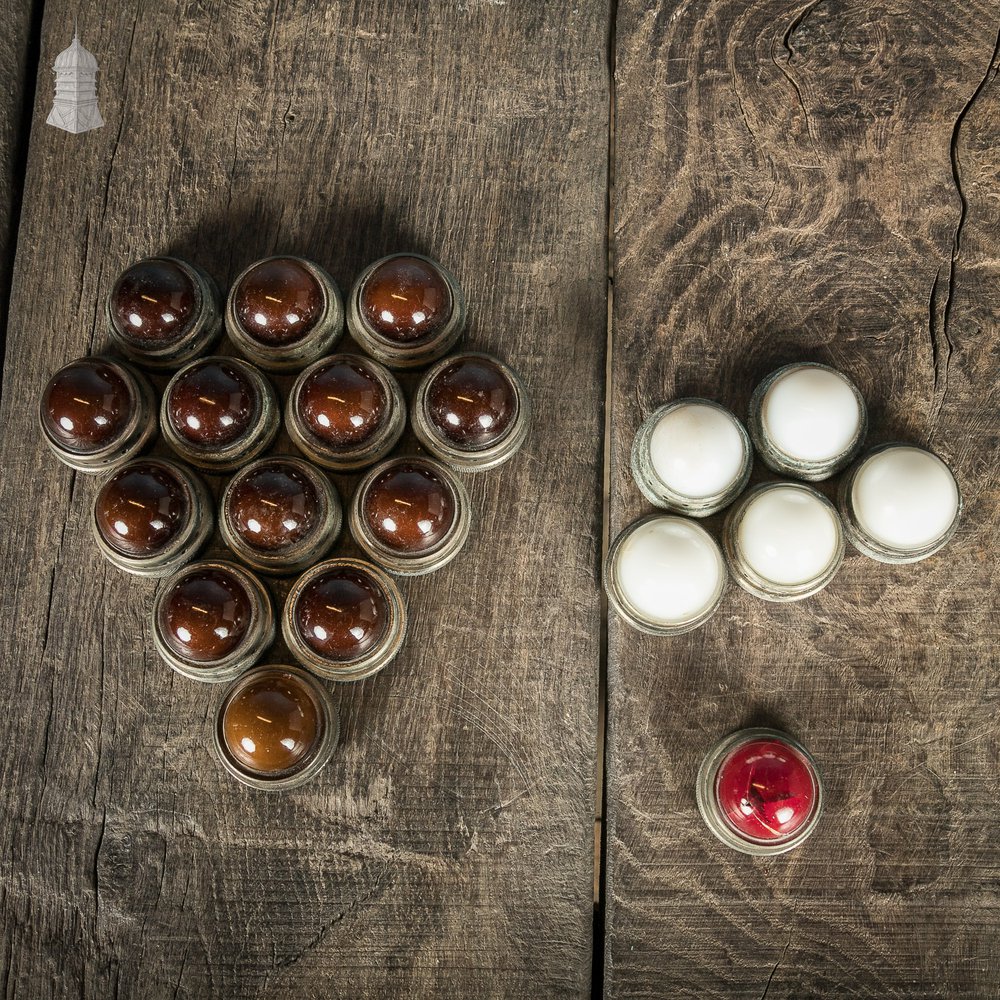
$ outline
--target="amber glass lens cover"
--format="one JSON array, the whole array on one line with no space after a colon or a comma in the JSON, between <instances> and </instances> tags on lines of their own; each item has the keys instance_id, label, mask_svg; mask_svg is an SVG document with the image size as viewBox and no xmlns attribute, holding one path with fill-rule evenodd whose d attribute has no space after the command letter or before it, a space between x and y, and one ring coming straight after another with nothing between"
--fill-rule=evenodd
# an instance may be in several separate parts
<instances>
[{"instance_id":1,"label":"amber glass lens cover","mask_svg":"<svg viewBox=\"0 0 1000 1000\"><path fill-rule=\"evenodd\" d=\"M259 673L236 689L223 706L220 728L224 749L240 767L253 774L265 777L276 777L302 767L317 748L322 735L324 720L316 698L306 682L294 673L276 670Z\"/></svg>"},{"instance_id":2,"label":"amber glass lens cover","mask_svg":"<svg viewBox=\"0 0 1000 1000\"><path fill-rule=\"evenodd\" d=\"M378 430L387 412L389 400L381 383L362 361L354 362L341 359L315 370L303 383L299 392L299 410L304 424L320 440L337 447L350 447L365 443Z\"/></svg>"},{"instance_id":3,"label":"amber glass lens cover","mask_svg":"<svg viewBox=\"0 0 1000 1000\"><path fill-rule=\"evenodd\" d=\"M500 367L486 358L471 356L459 359L448 365L434 377L427 389L427 404L430 420L441 436L455 445L464 448L484 448L495 444L509 431L517 415L518 403L516 390Z\"/></svg>"},{"instance_id":4,"label":"amber glass lens cover","mask_svg":"<svg viewBox=\"0 0 1000 1000\"><path fill-rule=\"evenodd\" d=\"M169 468L157 463L134 461L112 476L99 492L95 506L97 525L103 538L113 549L127 556L143 558L157 554L177 536L190 514L190 503L185 486Z\"/></svg>"},{"instance_id":5,"label":"amber glass lens cover","mask_svg":"<svg viewBox=\"0 0 1000 1000\"><path fill-rule=\"evenodd\" d=\"M312 580L299 594L294 607L294 624L305 643L318 654L330 660L341 661L356 659L366 653L382 639L388 626L389 608L386 596L376 581L367 573L348 567L336 567Z\"/></svg>"},{"instance_id":6,"label":"amber glass lens cover","mask_svg":"<svg viewBox=\"0 0 1000 1000\"><path fill-rule=\"evenodd\" d=\"M186 333L196 317L198 304L198 295L192 278L179 264L171 260L155 258L134 263L120 276L112 291L110 305L112 319L122 336L140 346L160 346L179 339Z\"/></svg>"},{"instance_id":7,"label":"amber glass lens cover","mask_svg":"<svg viewBox=\"0 0 1000 1000\"><path fill-rule=\"evenodd\" d=\"M440 330L450 318L452 310L452 296L447 280L432 262L418 257L400 255L388 259L378 266L367 278L360 292L360 310L365 321L372 330L386 339L398 343L411 343L428 338Z\"/></svg>"},{"instance_id":8,"label":"amber glass lens cover","mask_svg":"<svg viewBox=\"0 0 1000 1000\"><path fill-rule=\"evenodd\" d=\"M445 539L455 520L456 500L449 484L430 466L418 460L406 460L392 464L374 479L365 492L361 505L362 513L373 535L386 546L397 551L416 554L431 550Z\"/></svg>"},{"instance_id":9,"label":"amber glass lens cover","mask_svg":"<svg viewBox=\"0 0 1000 1000\"><path fill-rule=\"evenodd\" d=\"M325 300L321 285L305 265L296 259L279 257L261 261L244 274L234 293L233 304L235 315L240 325L247 334L261 343L271 346L290 345L302 340L315 326L323 312Z\"/></svg>"},{"instance_id":10,"label":"amber glass lens cover","mask_svg":"<svg viewBox=\"0 0 1000 1000\"><path fill-rule=\"evenodd\" d=\"M203 447L215 447L227 445L238 439L252 427L260 404L256 388L244 372L236 365L223 359L207 359L191 366L171 384L167 400L166 412L175 432L190 444Z\"/></svg>"},{"instance_id":11,"label":"amber glass lens cover","mask_svg":"<svg viewBox=\"0 0 1000 1000\"><path fill-rule=\"evenodd\" d=\"M100 358L91 358L71 363L55 374L47 385L43 395L42 412L43 424L51 439L66 449L81 453L97 451L113 442L124 431L136 402L128 384L116 368Z\"/></svg>"},{"instance_id":12,"label":"amber glass lens cover","mask_svg":"<svg viewBox=\"0 0 1000 1000\"><path fill-rule=\"evenodd\" d=\"M205 567L193 570L174 583L159 605L160 631L165 642L177 656L197 662L213 662L229 656L246 636L252 615L251 598L243 584L234 574L219 567Z\"/></svg>"},{"instance_id":13,"label":"amber glass lens cover","mask_svg":"<svg viewBox=\"0 0 1000 1000\"><path fill-rule=\"evenodd\" d=\"M275 552L291 546L305 538L319 518L320 499L312 482L297 467L278 459L258 467L235 483L229 495L226 513L230 526L247 544L264 551Z\"/></svg>"}]
</instances>

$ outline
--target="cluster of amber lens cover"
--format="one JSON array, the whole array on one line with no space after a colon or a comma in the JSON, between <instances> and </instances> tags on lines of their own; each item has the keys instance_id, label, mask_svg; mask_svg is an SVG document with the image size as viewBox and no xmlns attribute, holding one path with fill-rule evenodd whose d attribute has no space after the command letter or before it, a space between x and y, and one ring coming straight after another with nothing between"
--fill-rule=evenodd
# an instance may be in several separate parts
<instances>
[{"instance_id":1,"label":"cluster of amber lens cover","mask_svg":"<svg viewBox=\"0 0 1000 1000\"><path fill-rule=\"evenodd\" d=\"M499 359L477 352L450 354L465 329L465 300L456 280L441 264L417 254L394 254L365 268L344 302L334 280L313 261L285 255L255 262L237 277L224 302L208 274L172 256L143 259L122 272L108 296L106 312L111 348L106 354L77 359L55 373L43 390L39 412L42 436L59 459L76 470L105 476L93 504L92 526L98 548L119 569L161 579L152 614L152 641L163 660L188 678L227 684L216 713L213 738L221 763L245 784L265 788L293 787L312 776L328 759L338 739L337 711L322 680L351 681L371 676L396 657L406 634L407 609L395 577L418 576L439 569L457 556L469 535L472 513L461 474L482 471L508 460L523 443L529 424L528 401L519 376ZM398 454L407 421L407 402L397 374L425 368L413 390L409 417L418 446ZM346 511L329 473L362 473ZM259 666L280 630L295 663ZM224 548L218 556L195 561L217 524ZM293 579L278 617L271 600L277 576ZM337 540L350 533L359 555L331 555ZM202 474L228 475L216 503ZM224 328L230 345L224 353L212 352ZM172 455L158 447L148 455L159 430ZM283 425L291 445L274 452ZM345 324L357 346L340 346ZM166 383L159 394L149 373ZM288 391L279 396L274 374Z\"/></svg>"}]
</instances>

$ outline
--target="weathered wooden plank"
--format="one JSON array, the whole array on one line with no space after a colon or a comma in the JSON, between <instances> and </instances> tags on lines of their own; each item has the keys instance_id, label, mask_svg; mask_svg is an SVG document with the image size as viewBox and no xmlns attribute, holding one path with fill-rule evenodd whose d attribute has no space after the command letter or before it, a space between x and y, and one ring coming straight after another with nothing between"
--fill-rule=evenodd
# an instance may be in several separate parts
<instances>
[{"instance_id":1,"label":"weathered wooden plank","mask_svg":"<svg viewBox=\"0 0 1000 1000\"><path fill-rule=\"evenodd\" d=\"M697 0L691 3L620 4L617 36L617 204L612 406L612 531L646 509L628 475L628 450L635 428L656 404L680 394L708 394L744 414L754 382L780 363L812 356L849 370L872 404L873 442L902 438L930 444L952 463L969 500L963 528L948 550L918 566L888 567L852 554L829 590L800 604L771 607L733 589L717 618L695 634L671 640L642 638L613 619L610 626L609 836L607 994L614 997L988 996L1000 981L997 803L997 591L994 549L997 531L996 319L1000 305L997 190L1000 150L996 5L972 0L953 4ZM829 789L828 812L812 841L790 856L758 861L729 852L711 837L695 812L694 779L701 756L720 735L753 721L777 723L803 738L821 761Z\"/></svg>"},{"instance_id":2,"label":"weathered wooden plank","mask_svg":"<svg viewBox=\"0 0 1000 1000\"><path fill-rule=\"evenodd\" d=\"M7 996L206 997L582 996L590 983L593 800L600 620L596 583L601 524L600 485L607 133L606 4L597 0L559 11L527 3L419 4L215 2L113 5L91 0L79 9L84 42L99 57L103 129L78 137L39 127L32 138L2 411L2 704L7 720L0 784L7 794L0 824L0 895ZM536 432L517 460L471 484L478 520L469 549L447 570L407 585L413 628L404 654L383 676L336 690L345 726L344 747L318 781L287 795L252 794L225 777L206 749L215 690L179 679L155 659L146 631L154 585L118 573L101 561L89 538L88 515L97 484L50 461L34 429L34 400L50 370L104 342L100 306L117 270L134 256L169 251L191 258L224 283L255 257L282 251L314 256L346 286L368 260L402 247L438 255L462 278L471 306L471 341L506 357L524 374L536 405ZM75 6L54 0L46 4L40 76L69 39ZM48 111L42 87L33 120Z\"/></svg>"},{"instance_id":3,"label":"weathered wooden plank","mask_svg":"<svg viewBox=\"0 0 1000 1000\"><path fill-rule=\"evenodd\" d=\"M5 82L0 96L0 367L3 361L9 291L15 250L21 196L22 148L27 139L24 127L24 107L27 93L33 85L34 66L28 66L34 4L28 0L4 0L0 7L0 23L4 24L0 39L0 78Z\"/></svg>"}]
</instances>

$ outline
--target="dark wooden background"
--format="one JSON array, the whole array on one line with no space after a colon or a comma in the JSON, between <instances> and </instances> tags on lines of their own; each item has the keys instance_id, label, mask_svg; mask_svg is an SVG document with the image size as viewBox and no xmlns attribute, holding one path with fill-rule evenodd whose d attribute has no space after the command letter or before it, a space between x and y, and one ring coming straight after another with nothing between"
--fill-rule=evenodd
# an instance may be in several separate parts
<instances>
[{"instance_id":1,"label":"dark wooden background","mask_svg":"<svg viewBox=\"0 0 1000 1000\"><path fill-rule=\"evenodd\" d=\"M998 341L1000 306L1000 13L994 0L680 0L670 3L504 0L421 2L2 0L0 48L0 300L7 336L0 415L0 792L0 981L3 998L498 997L992 997L1000 995L1000 727L997 722ZM468 549L449 569L406 585L414 626L404 655L378 678L335 688L345 724L344 747L317 781L285 796L250 792L225 777L205 739L217 692L175 676L152 654L147 629L154 584L118 573L96 555L87 520L97 484L54 463L35 431L36 396L54 368L105 343L100 305L120 267L138 255L171 252L191 258L224 283L260 255L294 251L320 260L344 287L371 258L406 247L439 257L458 273L471 301L470 341L505 357L526 376L537 411L533 439L510 465L472 481L478 520ZM798 605L766 606L733 589L712 623L687 637L653 640L624 629L603 610L598 572L606 539L645 509L626 466L631 434L655 405L680 393L704 393L744 412L754 382L777 364L810 356L844 368L870 400L874 442L900 437L935 447L955 468L967 498L967 518L950 548L919 566L883 567L852 553L830 589ZM779 723L811 746L825 772L830 807L813 840L792 855L761 861L734 855L710 838L694 810L693 778L702 753L722 734L748 722ZM84 44L97 54L103 129L75 137L47 126L54 56L70 42L76 14Z\"/></svg>"}]
</instances>

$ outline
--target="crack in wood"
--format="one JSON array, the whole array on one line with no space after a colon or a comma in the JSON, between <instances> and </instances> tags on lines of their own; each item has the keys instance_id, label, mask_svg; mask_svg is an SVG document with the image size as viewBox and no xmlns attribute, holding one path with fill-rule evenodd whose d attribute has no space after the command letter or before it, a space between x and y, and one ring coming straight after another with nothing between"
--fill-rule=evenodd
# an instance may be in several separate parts
<instances>
[{"instance_id":1,"label":"crack in wood","mask_svg":"<svg viewBox=\"0 0 1000 1000\"><path fill-rule=\"evenodd\" d=\"M940 265L935 274L928 301L928 329L931 351L931 357L933 372L933 393L935 398L937 397L938 379L938 342L935 332L937 321L937 304L938 290L941 271Z\"/></svg>"},{"instance_id":2,"label":"crack in wood","mask_svg":"<svg viewBox=\"0 0 1000 1000\"><path fill-rule=\"evenodd\" d=\"M189 942L185 947L181 960L177 980L172 995L172 1000L177 1000L182 983L187 964L190 947Z\"/></svg>"},{"instance_id":3,"label":"crack in wood","mask_svg":"<svg viewBox=\"0 0 1000 1000\"><path fill-rule=\"evenodd\" d=\"M296 964L321 945L331 930L353 911L373 900L382 891L383 881L390 870L387 866L380 873L370 891L354 900L343 910L322 926L319 930L301 949L289 956L274 963L272 967L275 971L286 969Z\"/></svg>"},{"instance_id":4,"label":"crack in wood","mask_svg":"<svg viewBox=\"0 0 1000 1000\"><path fill-rule=\"evenodd\" d=\"M107 826L107 807L105 806L102 811L102 820L92 863L92 877L94 893L94 899L95 917L99 914L100 904L99 859L104 839Z\"/></svg>"},{"instance_id":5,"label":"crack in wood","mask_svg":"<svg viewBox=\"0 0 1000 1000\"><path fill-rule=\"evenodd\" d=\"M141 14L137 10L133 23L128 47L123 64L121 79L120 113L118 130L112 148L108 164L102 201L101 224L105 222L109 198L110 186L114 170L115 159L120 145L123 132L127 108L128 96L128 71L134 46L135 37Z\"/></svg>"},{"instance_id":6,"label":"crack in wood","mask_svg":"<svg viewBox=\"0 0 1000 1000\"><path fill-rule=\"evenodd\" d=\"M90 255L91 233L91 223L89 212L84 223L84 232L82 238L83 250L84 256L80 271L79 292L77 304L77 311L80 312L84 309L84 292L86 281L86 277ZM96 314L97 310L95 307L95 316L94 327L96 330Z\"/></svg>"},{"instance_id":7,"label":"crack in wood","mask_svg":"<svg viewBox=\"0 0 1000 1000\"><path fill-rule=\"evenodd\" d=\"M778 959L772 968L759 1000L766 1000L766 998L777 970L783 961L789 947L791 938L785 944L783 949Z\"/></svg>"},{"instance_id":8,"label":"crack in wood","mask_svg":"<svg viewBox=\"0 0 1000 1000\"><path fill-rule=\"evenodd\" d=\"M226 211L227 217L231 213L235 180L239 153L238 146L238 139L240 120L240 109L237 105L233 130L232 153L232 160L228 176ZM228 272L232 275L235 245L235 241L226 241L229 249L228 266Z\"/></svg>"},{"instance_id":9,"label":"crack in wood","mask_svg":"<svg viewBox=\"0 0 1000 1000\"><path fill-rule=\"evenodd\" d=\"M934 362L935 366L934 385L935 404L933 408L932 424L936 424L944 404L948 389L949 367L954 345L950 330L957 259L961 251L961 236L968 212L968 201L963 187L958 149L960 132L966 117L989 82L998 72L997 60L1000 53L1000 27L998 30L996 40L985 72L977 87L956 118L950 139L949 154L954 185L960 200L960 211L954 234L950 253L948 286L944 305L941 332L944 343L944 352L938 350L935 343ZM939 370L937 359L939 352L943 359ZM932 332L932 341L937 341ZM942 390L938 394L939 382Z\"/></svg>"},{"instance_id":10,"label":"crack in wood","mask_svg":"<svg viewBox=\"0 0 1000 1000\"><path fill-rule=\"evenodd\" d=\"M733 72L733 90L740 113L753 144L763 153L763 148L751 125L745 109L734 69Z\"/></svg>"},{"instance_id":11,"label":"crack in wood","mask_svg":"<svg viewBox=\"0 0 1000 1000\"><path fill-rule=\"evenodd\" d=\"M790 63L795 54L790 41L792 35L823 0L812 0L792 19L781 37L781 45L787 54L786 61ZM774 41L769 48L769 53L771 60L791 85L795 93L804 117L807 132L814 147L816 143L816 137L813 133L812 123L803 99L801 90L797 80L784 67L775 56L774 49Z\"/></svg>"},{"instance_id":12,"label":"crack in wood","mask_svg":"<svg viewBox=\"0 0 1000 1000\"><path fill-rule=\"evenodd\" d=\"M46 595L46 607L47 611L43 626L41 638L41 658L44 663L48 646L51 618L53 607L52 597L55 587L55 583L58 564L58 558L53 564L50 570Z\"/></svg>"},{"instance_id":13,"label":"crack in wood","mask_svg":"<svg viewBox=\"0 0 1000 1000\"><path fill-rule=\"evenodd\" d=\"M3 996L6 998L14 995L11 990L11 980L14 970L14 933L7 934L7 952L4 967L4 985ZM0 895L0 906L5 910L7 900L6 895L6 891L1 897Z\"/></svg>"}]
</instances>

